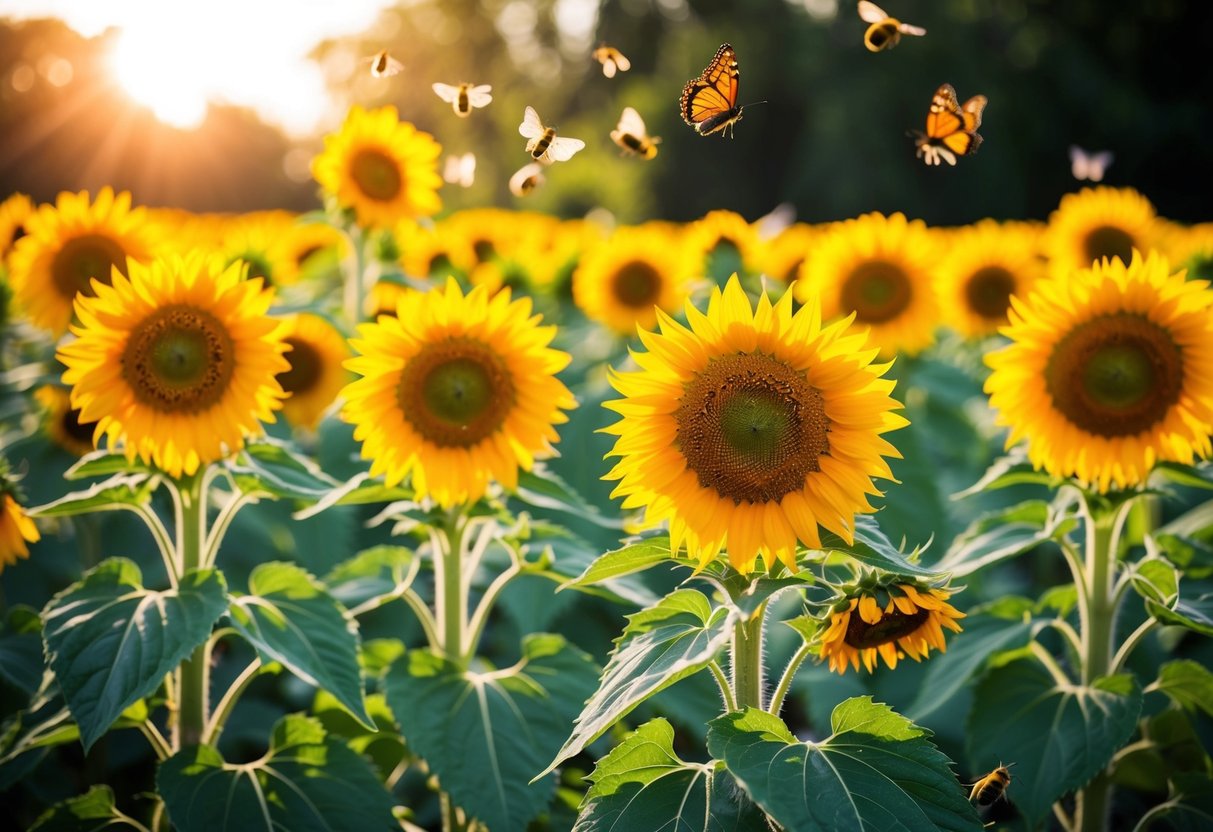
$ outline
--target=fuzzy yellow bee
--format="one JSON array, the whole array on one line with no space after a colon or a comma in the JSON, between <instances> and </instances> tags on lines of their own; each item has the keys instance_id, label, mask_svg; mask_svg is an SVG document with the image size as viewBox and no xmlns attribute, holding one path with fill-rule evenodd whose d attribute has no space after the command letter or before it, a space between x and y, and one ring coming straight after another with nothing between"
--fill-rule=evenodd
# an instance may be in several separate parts
<instances>
[{"instance_id":1,"label":"fuzzy yellow bee","mask_svg":"<svg viewBox=\"0 0 1213 832\"><path fill-rule=\"evenodd\" d=\"M535 161L547 164L559 161L568 161L574 155L585 147L584 141L567 137L557 136L556 130L543 124L534 108L527 106L524 112L524 119L519 128L520 135L528 139L526 149Z\"/></svg>"},{"instance_id":2,"label":"fuzzy yellow bee","mask_svg":"<svg viewBox=\"0 0 1213 832\"><path fill-rule=\"evenodd\" d=\"M397 74L405 68L402 63L391 56L387 50L382 50L369 58L365 59L365 63L369 65L371 75L376 78L389 77Z\"/></svg>"},{"instance_id":3,"label":"fuzzy yellow bee","mask_svg":"<svg viewBox=\"0 0 1213 832\"><path fill-rule=\"evenodd\" d=\"M927 33L923 28L904 23L890 16L878 6L867 0L858 0L858 15L870 25L864 36L865 47L872 52L877 52L892 48L898 44L902 35L922 36Z\"/></svg>"},{"instance_id":4,"label":"fuzzy yellow bee","mask_svg":"<svg viewBox=\"0 0 1213 832\"><path fill-rule=\"evenodd\" d=\"M543 165L536 163L531 163L524 166L513 174L509 181L509 189L515 196L522 197L531 193L544 183Z\"/></svg>"},{"instance_id":5,"label":"fuzzy yellow bee","mask_svg":"<svg viewBox=\"0 0 1213 832\"><path fill-rule=\"evenodd\" d=\"M660 137L653 137L648 135L644 122L636 110L627 106L623 111L615 130L611 131L610 136L613 142L627 155L636 155L648 160L654 159L658 152L657 146L661 141Z\"/></svg>"},{"instance_id":6,"label":"fuzzy yellow bee","mask_svg":"<svg viewBox=\"0 0 1213 832\"><path fill-rule=\"evenodd\" d=\"M1004 797L1011 780L1009 768L1015 764L1004 765L1000 763L997 768L974 783L968 798L971 803L975 798L979 806L987 806Z\"/></svg>"},{"instance_id":7,"label":"fuzzy yellow bee","mask_svg":"<svg viewBox=\"0 0 1213 832\"><path fill-rule=\"evenodd\" d=\"M468 117L474 108L482 108L492 102L491 85L475 85L465 82L458 85L450 85L442 83L432 83L432 90L444 101L451 104L456 115L462 118Z\"/></svg>"},{"instance_id":8,"label":"fuzzy yellow bee","mask_svg":"<svg viewBox=\"0 0 1213 832\"><path fill-rule=\"evenodd\" d=\"M617 71L626 71L630 69L630 61L616 48L604 45L592 51L592 58L599 61L602 66L604 77L613 78Z\"/></svg>"}]
</instances>

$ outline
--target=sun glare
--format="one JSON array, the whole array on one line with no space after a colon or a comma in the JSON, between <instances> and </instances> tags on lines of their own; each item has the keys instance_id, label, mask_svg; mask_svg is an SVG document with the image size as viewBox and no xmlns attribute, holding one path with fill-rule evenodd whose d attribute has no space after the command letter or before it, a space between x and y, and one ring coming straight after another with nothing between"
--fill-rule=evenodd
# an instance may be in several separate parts
<instances>
[{"instance_id":1,"label":"sun glare","mask_svg":"<svg viewBox=\"0 0 1213 832\"><path fill-rule=\"evenodd\" d=\"M161 122L187 130L200 125L206 116L210 80L207 67L184 59L174 44L163 40L142 41L135 33L124 31L117 41L110 58L112 70L116 79L133 100L150 108Z\"/></svg>"}]
</instances>

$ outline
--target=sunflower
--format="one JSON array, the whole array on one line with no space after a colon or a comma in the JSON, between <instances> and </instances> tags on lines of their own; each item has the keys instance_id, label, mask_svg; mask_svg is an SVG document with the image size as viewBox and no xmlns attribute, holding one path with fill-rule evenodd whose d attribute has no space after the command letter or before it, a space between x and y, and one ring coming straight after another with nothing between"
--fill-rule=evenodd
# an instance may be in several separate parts
<instances>
[{"instance_id":1,"label":"sunflower","mask_svg":"<svg viewBox=\"0 0 1213 832\"><path fill-rule=\"evenodd\" d=\"M82 456L94 450L93 440L94 424L81 421L79 410L71 406L69 390L55 385L44 385L35 391L35 398L43 409L43 428L49 438L57 445L75 456Z\"/></svg>"},{"instance_id":2,"label":"sunflower","mask_svg":"<svg viewBox=\"0 0 1213 832\"><path fill-rule=\"evenodd\" d=\"M1171 235L1172 240L1170 248L1173 254L1172 259L1187 268L1187 278L1213 281L1213 223L1203 223L1189 228L1175 229Z\"/></svg>"},{"instance_id":3,"label":"sunflower","mask_svg":"<svg viewBox=\"0 0 1213 832\"><path fill-rule=\"evenodd\" d=\"M15 242L26 234L25 222L33 211L33 205L29 197L17 192L0 203L0 262L4 261Z\"/></svg>"},{"instance_id":4,"label":"sunflower","mask_svg":"<svg viewBox=\"0 0 1213 832\"><path fill-rule=\"evenodd\" d=\"M722 280L733 272L752 273L757 270L760 245L757 231L741 216L729 210L715 210L687 226L685 231L687 255L703 275Z\"/></svg>"},{"instance_id":5,"label":"sunflower","mask_svg":"<svg viewBox=\"0 0 1213 832\"><path fill-rule=\"evenodd\" d=\"M149 267L133 263L129 280L117 274L112 286L99 286L96 297L79 297L75 308L81 323L72 327L78 339L60 348L58 358L67 368L62 380L72 386L71 403L86 421L97 421L94 442L106 435L111 445L123 441L127 458L154 464L172 476L191 475L202 465L241 448L245 435L261 432L259 420L272 421L284 393L275 376L290 369L279 332L279 323L265 315L274 295L257 280L245 280L243 264L234 263L224 268L222 260L195 255L154 261Z\"/></svg>"},{"instance_id":6,"label":"sunflower","mask_svg":"<svg viewBox=\"0 0 1213 832\"><path fill-rule=\"evenodd\" d=\"M1043 275L1043 263L1037 256L1036 235L1024 224L999 224L991 219L949 234L946 252L937 270L937 285L943 318L951 327L967 337L978 337L993 334L999 326L1005 325L1012 295L1023 297L1033 282Z\"/></svg>"},{"instance_id":7,"label":"sunflower","mask_svg":"<svg viewBox=\"0 0 1213 832\"><path fill-rule=\"evenodd\" d=\"M1143 195L1131 188L1120 189L1102 186L1086 189L1063 197L1057 210L1051 214L1043 243L1052 277L1064 277L1077 269L1087 269L1100 259L1117 257L1127 264L1134 249L1147 253L1160 245L1163 229L1156 217L1154 207Z\"/></svg>"},{"instance_id":8,"label":"sunflower","mask_svg":"<svg viewBox=\"0 0 1213 832\"><path fill-rule=\"evenodd\" d=\"M29 552L27 544L36 542L41 538L34 523L26 514L20 503L21 493L16 483L9 474L9 465L6 459L0 455L0 573L7 566L15 563L20 559L28 558Z\"/></svg>"},{"instance_id":9,"label":"sunflower","mask_svg":"<svg viewBox=\"0 0 1213 832\"><path fill-rule=\"evenodd\" d=\"M462 236L451 232L449 226L423 227L414 221L408 220L397 224L394 231L399 253L399 260L406 275L420 279L436 278L443 281L449 277L460 277L475 261L475 254Z\"/></svg>"},{"instance_id":10,"label":"sunflower","mask_svg":"<svg viewBox=\"0 0 1213 832\"><path fill-rule=\"evenodd\" d=\"M392 317L396 316L400 299L404 295L415 292L413 288L393 280L381 279L372 285L365 300L366 315L372 320L376 320L381 316L386 315Z\"/></svg>"},{"instance_id":11,"label":"sunflower","mask_svg":"<svg viewBox=\"0 0 1213 832\"><path fill-rule=\"evenodd\" d=\"M843 675L849 666L858 671L861 661L869 673L874 670L879 656L891 670L907 655L916 661L927 657L931 648L946 652L943 629L962 632L957 620L966 616L948 604L951 590L919 585L899 577L895 582L884 585L878 583L853 588L829 613L829 624L821 638L819 657L828 660L830 670Z\"/></svg>"},{"instance_id":12,"label":"sunflower","mask_svg":"<svg viewBox=\"0 0 1213 832\"><path fill-rule=\"evenodd\" d=\"M11 280L16 301L37 325L61 336L72 320L73 302L77 295L93 297L96 284L110 284L113 269L126 275L128 257L143 264L152 257L155 243L152 230L146 223L143 209L130 210L131 196L126 192L116 195L110 187L101 190L91 205L87 192L59 194L55 205L42 205L26 219L26 235L19 240L10 256Z\"/></svg>"},{"instance_id":13,"label":"sunflower","mask_svg":"<svg viewBox=\"0 0 1213 832\"><path fill-rule=\"evenodd\" d=\"M325 411L336 399L341 390L349 380L349 374L341 365L350 355L348 344L342 334L326 319L315 314L299 313L287 319L285 328L280 334L290 349L285 355L291 369L277 375L277 380L288 396L283 405L284 416L293 424L313 429L318 425Z\"/></svg>"},{"instance_id":14,"label":"sunflower","mask_svg":"<svg viewBox=\"0 0 1213 832\"><path fill-rule=\"evenodd\" d=\"M984 386L1001 424L1010 426L1007 448L1027 438L1029 458L1037 468L1106 491L1113 485L1123 489L1141 484L1156 461L1189 463L1210 453L1213 412L1213 295L1205 281L1186 281L1182 271L1172 274L1166 259L1154 252L1144 259L1135 251L1128 267L1116 257L1070 275L1067 279L1042 281L1025 301L1013 298L1009 325L1001 330L1013 343L985 359L993 371Z\"/></svg>"},{"instance_id":15,"label":"sunflower","mask_svg":"<svg viewBox=\"0 0 1213 832\"><path fill-rule=\"evenodd\" d=\"M281 242L285 255L281 285L289 285L303 276L327 269L336 269L341 259L346 256L349 249L348 241L341 232L326 223L301 221L295 218L286 229Z\"/></svg>"},{"instance_id":16,"label":"sunflower","mask_svg":"<svg viewBox=\"0 0 1213 832\"><path fill-rule=\"evenodd\" d=\"M449 279L444 288L401 295L396 317L381 316L377 323L359 325L359 338L350 342L360 355L346 362L346 366L361 376L345 388L343 417L355 425L354 438L363 442L362 457L372 460L371 475L383 474L390 486L409 476L419 498L430 496L445 508L482 497L491 479L516 488L518 467L530 470L536 455L552 453L551 443L559 440L554 425L568 420L562 412L576 405L572 395L554 375L569 364L568 354L548 348L556 329L540 325L527 298L511 301L509 289L492 296L482 287L464 295L456 282Z\"/></svg>"},{"instance_id":17,"label":"sunflower","mask_svg":"<svg viewBox=\"0 0 1213 832\"><path fill-rule=\"evenodd\" d=\"M793 316L791 292L772 305L765 292L754 310L735 275L723 291L713 288L706 315L687 302L688 328L659 312L660 333L640 332L646 352L634 354L640 371L612 374L612 384L625 398L605 404L623 418L603 430L619 437L609 455L621 458L606 478L619 481L611 496L624 498L623 509L645 507L648 526L668 520L673 551L685 548L702 567L727 548L730 563L741 573L752 571L760 554L769 570L777 559L794 569L797 541L820 548L819 525L851 542L855 513L873 511L866 496L877 494L872 477L892 478L885 458L900 455L880 434L907 425L890 395L894 383L881 377L889 365L872 365L876 352L843 320L823 328L816 303L810 301Z\"/></svg>"},{"instance_id":18,"label":"sunflower","mask_svg":"<svg viewBox=\"0 0 1213 832\"><path fill-rule=\"evenodd\" d=\"M284 286L298 281L296 254L287 244L293 225L293 220L287 212L267 211L241 215L231 218L224 225L215 249L221 254L226 266L241 260L248 265L247 275L248 279L261 278L268 286Z\"/></svg>"},{"instance_id":19,"label":"sunflower","mask_svg":"<svg viewBox=\"0 0 1213 832\"><path fill-rule=\"evenodd\" d=\"M812 255L802 269L802 280L796 287L797 298L803 303L820 296L823 314L827 319L854 314L856 323L870 327L872 338L884 357L892 357L900 351L909 354L917 353L933 341L938 315L932 277L938 254L937 241L921 220L909 221L899 212L888 217L872 213L833 226L822 234Z\"/></svg>"},{"instance_id":20,"label":"sunflower","mask_svg":"<svg viewBox=\"0 0 1213 832\"><path fill-rule=\"evenodd\" d=\"M814 245L819 232L811 226L803 223L796 223L783 230L776 236L764 243L760 253L761 272L786 284L790 284L798 279L802 266L808 257Z\"/></svg>"},{"instance_id":21,"label":"sunflower","mask_svg":"<svg viewBox=\"0 0 1213 832\"><path fill-rule=\"evenodd\" d=\"M368 110L354 105L339 132L325 137L325 150L312 162L313 175L327 194L333 195L340 206L353 209L359 224L367 227L390 228L405 217L430 216L442 208L438 192L442 184L437 162L442 148L429 134L418 131L410 122L401 122L394 105Z\"/></svg>"},{"instance_id":22,"label":"sunflower","mask_svg":"<svg viewBox=\"0 0 1213 832\"><path fill-rule=\"evenodd\" d=\"M657 308L671 313L685 300L689 282L694 275L681 246L661 229L640 226L619 229L609 238L584 254L573 276L573 297L577 306L589 317L624 335L634 334L637 326L652 329L657 323Z\"/></svg>"}]
</instances>

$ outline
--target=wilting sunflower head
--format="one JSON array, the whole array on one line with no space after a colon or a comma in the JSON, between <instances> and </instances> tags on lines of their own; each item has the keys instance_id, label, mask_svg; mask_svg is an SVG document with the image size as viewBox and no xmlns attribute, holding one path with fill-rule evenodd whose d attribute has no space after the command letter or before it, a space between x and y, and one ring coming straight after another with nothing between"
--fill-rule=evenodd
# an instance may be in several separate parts
<instances>
[{"instance_id":1,"label":"wilting sunflower head","mask_svg":"<svg viewBox=\"0 0 1213 832\"><path fill-rule=\"evenodd\" d=\"M1044 240L1044 248L1051 276L1061 278L1078 269L1087 269L1103 258L1118 258L1127 264L1134 250L1148 252L1160 246L1163 231L1150 201L1134 189L1100 186L1064 196L1057 210L1051 214Z\"/></svg>"},{"instance_id":2,"label":"wilting sunflower head","mask_svg":"<svg viewBox=\"0 0 1213 832\"><path fill-rule=\"evenodd\" d=\"M7 460L0 456L0 573L7 566L29 556L28 543L36 542L41 538L33 521L26 514L21 504L23 497L14 477L11 476Z\"/></svg>"},{"instance_id":3,"label":"wilting sunflower head","mask_svg":"<svg viewBox=\"0 0 1213 832\"><path fill-rule=\"evenodd\" d=\"M1028 225L1021 223L1000 224L991 219L949 234L946 245L946 253L940 262L937 275L942 319L967 338L989 335L1006 323L1012 295L1024 297L1030 286L1043 275L1043 262L1037 255L1037 235Z\"/></svg>"},{"instance_id":4,"label":"wilting sunflower head","mask_svg":"<svg viewBox=\"0 0 1213 832\"><path fill-rule=\"evenodd\" d=\"M74 300L78 294L88 297L95 295L95 286L109 284L113 273L127 274L128 258L141 263L147 262L154 253L156 241L142 209L131 210L131 195L125 192L115 195L111 188L102 188L92 203L87 192L59 194L55 204L41 206L25 219L26 235L18 240L10 256L10 277L17 305L24 310L35 324L58 335L66 331L72 319Z\"/></svg>"},{"instance_id":5,"label":"wilting sunflower head","mask_svg":"<svg viewBox=\"0 0 1213 832\"><path fill-rule=\"evenodd\" d=\"M760 555L768 569L778 560L795 569L797 542L820 548L819 525L851 541L855 513L873 511L867 495L877 495L873 477L892 478L885 457L901 456L881 435L908 423L895 412L902 406L890 397L894 383L881 377L889 366L872 364L877 352L845 320L823 327L818 307L812 301L793 314L790 292L773 305L764 293L754 309L734 275L724 290L714 289L705 315L687 301L688 328L659 312L659 332L640 331L646 351L633 355L640 371L613 373L612 383L625 398L605 404L623 418L603 431L619 437L609 455L620 458L606 479L620 480L612 496L623 497L623 509L645 508L648 526L668 521L673 551L685 548L702 567L726 549L730 563L741 573L752 572Z\"/></svg>"},{"instance_id":6,"label":"wilting sunflower head","mask_svg":"<svg viewBox=\"0 0 1213 832\"><path fill-rule=\"evenodd\" d=\"M323 415L349 380L350 374L342 365L350 353L346 339L329 321L319 315L300 313L288 318L280 335L289 348L285 356L291 367L276 378L287 396L283 406L284 417L293 424L312 429L318 425Z\"/></svg>"},{"instance_id":7,"label":"wilting sunflower head","mask_svg":"<svg viewBox=\"0 0 1213 832\"><path fill-rule=\"evenodd\" d=\"M70 405L70 392L65 388L50 384L39 387L34 396L43 409L42 426L47 436L59 447L76 456L82 456L94 450L93 440L94 425L80 420L80 411Z\"/></svg>"},{"instance_id":8,"label":"wilting sunflower head","mask_svg":"<svg viewBox=\"0 0 1213 832\"><path fill-rule=\"evenodd\" d=\"M569 363L568 354L549 348L556 327L541 325L527 297L512 301L508 289L491 296L482 286L465 295L452 279L441 289L401 294L396 317L381 316L376 323L361 325L352 346L360 354L345 364L360 377L345 388L343 418L355 425L354 438L362 442L362 457L372 460L371 475L383 475L390 486L409 476L419 498L431 497L444 508L481 498L492 480L516 488L519 467L529 470L537 456L553 453L552 443L559 440L554 425L568 421L563 412L576 404L571 394L555 375Z\"/></svg>"},{"instance_id":9,"label":"wilting sunflower head","mask_svg":"<svg viewBox=\"0 0 1213 832\"><path fill-rule=\"evenodd\" d=\"M274 296L258 279L246 280L240 262L224 267L222 259L196 256L155 261L149 266L132 263L130 279L116 273L112 286L98 285L96 297L78 297L76 310L80 323L72 328L78 339L59 349L58 358L67 368L62 380L72 386L71 402L85 422L97 421L94 442L106 435L111 446L121 442L129 459L139 458L175 477L196 472L199 466L242 448L245 435L261 432L260 421L272 421L284 394L275 376L289 369L277 321L265 315Z\"/></svg>"},{"instance_id":10,"label":"wilting sunflower head","mask_svg":"<svg viewBox=\"0 0 1213 832\"><path fill-rule=\"evenodd\" d=\"M638 326L651 330L657 323L657 308L671 313L685 300L689 281L695 274L678 237L672 237L661 227L623 227L584 254L573 276L573 295L575 303L587 316L604 324L620 334L632 335Z\"/></svg>"},{"instance_id":11,"label":"wilting sunflower head","mask_svg":"<svg viewBox=\"0 0 1213 832\"><path fill-rule=\"evenodd\" d=\"M966 616L948 604L952 589L928 586L904 577L880 580L870 577L849 588L829 613L820 636L820 657L828 661L830 670L844 675L848 667L858 670L861 662L868 672L873 672L879 657L891 670L906 656L918 661L927 657L931 648L946 652L943 629L962 632L957 620Z\"/></svg>"},{"instance_id":12,"label":"wilting sunflower head","mask_svg":"<svg viewBox=\"0 0 1213 832\"><path fill-rule=\"evenodd\" d=\"M437 170L441 147L430 134L418 131L412 123L400 121L396 107L388 106L367 110L355 105L350 111L340 131L325 137L325 150L313 161L312 172L318 183L341 207L353 209L359 224L365 227L390 228L404 218L434 215L442 207L438 192L443 182Z\"/></svg>"},{"instance_id":13,"label":"wilting sunflower head","mask_svg":"<svg viewBox=\"0 0 1213 832\"><path fill-rule=\"evenodd\" d=\"M856 323L870 328L872 340L880 349L882 356L891 357L899 352L914 354L932 343L939 318L932 280L938 257L938 240L921 220L909 221L900 212L887 217L876 212L834 225L823 232L802 272L804 278L797 286L797 297L802 303L817 297L827 320L854 314Z\"/></svg>"},{"instance_id":14,"label":"wilting sunflower head","mask_svg":"<svg viewBox=\"0 0 1213 832\"><path fill-rule=\"evenodd\" d=\"M1185 281L1184 272L1171 273L1167 260L1154 252L1144 259L1135 251L1128 266L1118 259L1101 261L1064 279L1040 282L1025 302L1014 298L1009 325L1001 330L1013 343L986 358L994 371L984 386L1001 424L1010 426L1007 447L1026 439L1030 461L1056 476L1073 478L1102 492L1140 485L1157 461L1188 463L1210 454L1213 426L1213 293L1205 281Z\"/></svg>"}]
</instances>

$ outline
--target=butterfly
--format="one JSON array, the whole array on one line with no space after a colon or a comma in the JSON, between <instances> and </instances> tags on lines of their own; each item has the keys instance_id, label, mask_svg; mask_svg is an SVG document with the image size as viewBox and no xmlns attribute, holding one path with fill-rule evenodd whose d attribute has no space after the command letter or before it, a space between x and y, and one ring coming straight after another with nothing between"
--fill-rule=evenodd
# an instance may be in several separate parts
<instances>
[{"instance_id":1,"label":"butterfly","mask_svg":"<svg viewBox=\"0 0 1213 832\"><path fill-rule=\"evenodd\" d=\"M536 161L549 164L556 161L566 161L585 147L585 143L578 139L557 136L555 129L544 126L534 108L527 106L524 112L524 119L519 128L519 133L528 140L526 149Z\"/></svg>"},{"instance_id":2,"label":"butterfly","mask_svg":"<svg viewBox=\"0 0 1213 832\"><path fill-rule=\"evenodd\" d=\"M610 136L613 142L622 149L625 155L637 155L647 160L654 159L658 152L657 144L662 140L658 137L650 137L642 119L635 109L627 106L622 113L616 129L610 132Z\"/></svg>"},{"instance_id":3,"label":"butterfly","mask_svg":"<svg viewBox=\"0 0 1213 832\"><path fill-rule=\"evenodd\" d=\"M491 90L491 85L474 85L465 82L456 86L440 83L434 83L431 88L442 100L451 104L456 115L465 119L471 113L473 108L479 108L487 106L492 101Z\"/></svg>"},{"instance_id":4,"label":"butterfly","mask_svg":"<svg viewBox=\"0 0 1213 832\"><path fill-rule=\"evenodd\" d=\"M509 190L516 196L520 197L528 195L544 183L543 165L536 163L531 163L524 166L513 174L509 181Z\"/></svg>"},{"instance_id":5,"label":"butterfly","mask_svg":"<svg viewBox=\"0 0 1213 832\"><path fill-rule=\"evenodd\" d=\"M371 75L376 78L389 77L397 74L404 69L403 64L391 56L386 49L381 51L363 61L369 65Z\"/></svg>"},{"instance_id":6,"label":"butterfly","mask_svg":"<svg viewBox=\"0 0 1213 832\"><path fill-rule=\"evenodd\" d=\"M1089 154L1080 147L1072 145L1069 149L1072 167L1072 174L1075 179L1097 182L1102 181L1106 170L1113 160L1113 154L1109 151L1095 152Z\"/></svg>"},{"instance_id":7,"label":"butterfly","mask_svg":"<svg viewBox=\"0 0 1213 832\"><path fill-rule=\"evenodd\" d=\"M592 57L601 63L604 76L608 78L613 78L617 70L621 72L630 70L630 62L618 49L603 44L592 52Z\"/></svg>"},{"instance_id":8,"label":"butterfly","mask_svg":"<svg viewBox=\"0 0 1213 832\"><path fill-rule=\"evenodd\" d=\"M879 7L867 0L858 0L858 14L864 21L871 24L864 35L864 44L869 51L874 52L890 49L898 44L902 35L924 36L927 32L923 28L904 23L890 16Z\"/></svg>"},{"instance_id":9,"label":"butterfly","mask_svg":"<svg viewBox=\"0 0 1213 832\"><path fill-rule=\"evenodd\" d=\"M929 165L939 165L942 159L950 165L956 165L956 156L971 155L981 145L982 137L975 131L980 127L983 110L987 103L985 95L977 95L967 100L962 107L959 103L955 89L950 84L944 83L936 90L927 116L925 134L916 132L916 153Z\"/></svg>"},{"instance_id":10,"label":"butterfly","mask_svg":"<svg viewBox=\"0 0 1213 832\"><path fill-rule=\"evenodd\" d=\"M465 188L471 187L474 182L476 163L476 156L471 152L460 155L451 155L446 157L443 178L448 184L457 184Z\"/></svg>"},{"instance_id":11,"label":"butterfly","mask_svg":"<svg viewBox=\"0 0 1213 832\"><path fill-rule=\"evenodd\" d=\"M742 118L742 108L736 105L739 88L739 70L734 50L730 44L726 43L720 46L712 60L699 77L688 82L684 87L680 101L680 110L684 121L703 136L728 129L731 137L734 124Z\"/></svg>"}]
</instances>

